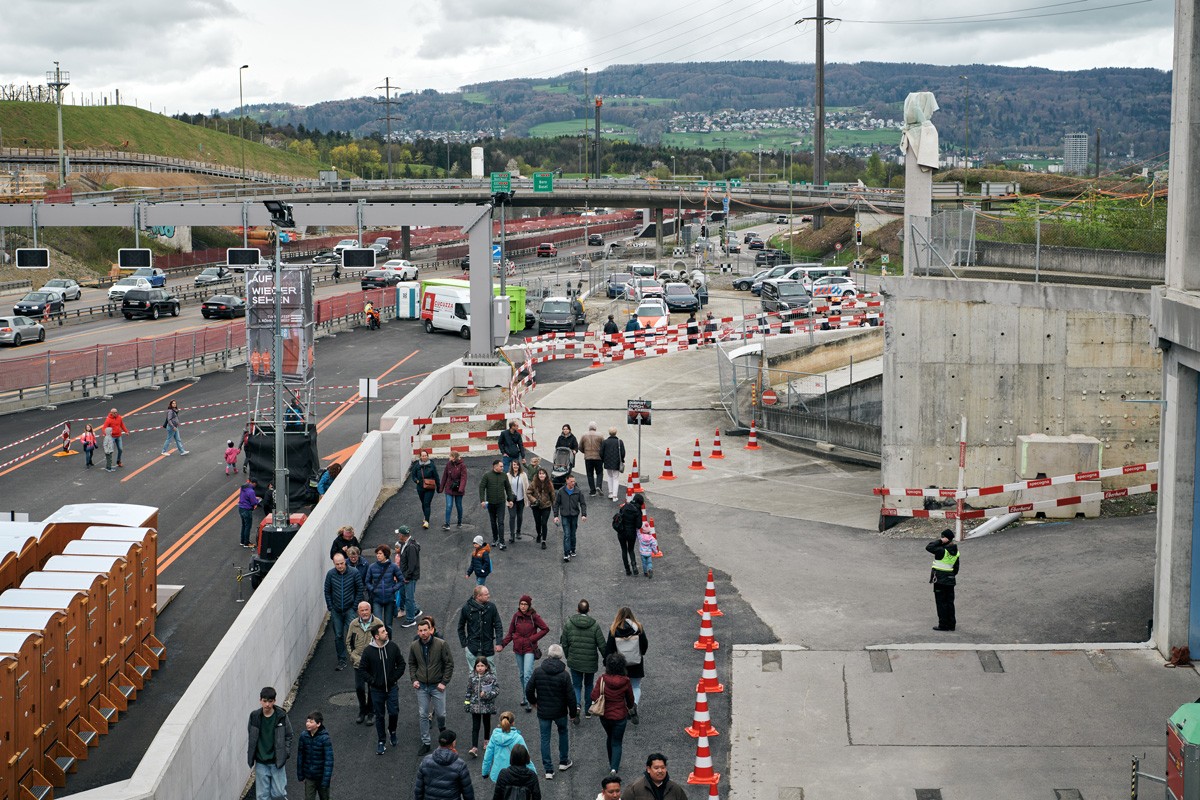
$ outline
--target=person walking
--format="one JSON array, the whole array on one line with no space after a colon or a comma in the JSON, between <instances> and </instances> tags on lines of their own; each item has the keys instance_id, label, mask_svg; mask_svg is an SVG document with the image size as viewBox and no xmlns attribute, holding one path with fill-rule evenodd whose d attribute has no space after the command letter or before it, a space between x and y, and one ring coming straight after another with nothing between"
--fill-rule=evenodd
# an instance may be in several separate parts
<instances>
[{"instance_id":1,"label":"person walking","mask_svg":"<svg viewBox=\"0 0 1200 800\"><path fill-rule=\"evenodd\" d=\"M932 629L939 631L954 631L956 627L955 602L956 577L959 573L960 559L958 547L954 541L955 533L948 529L942 531L938 539L926 545L926 549L933 557L930 581L933 585L933 591L939 624Z\"/></svg>"},{"instance_id":2,"label":"person walking","mask_svg":"<svg viewBox=\"0 0 1200 800\"><path fill-rule=\"evenodd\" d=\"M423 758L418 768L414 783L413 796L414 800L475 800L470 773L465 763L457 754L455 733L448 729L442 731L439 737L439 748Z\"/></svg>"},{"instance_id":3,"label":"person walking","mask_svg":"<svg viewBox=\"0 0 1200 800\"><path fill-rule=\"evenodd\" d=\"M606 671L596 683L590 695L592 701L596 702L600 697L604 697L603 708L600 712L600 722L606 734L606 748L611 774L618 774L622 757L623 737L628 723L631 717L636 720L636 709L633 690L629 679L626 675L625 658L619 653L613 653L605 659Z\"/></svg>"},{"instance_id":4,"label":"person walking","mask_svg":"<svg viewBox=\"0 0 1200 800\"><path fill-rule=\"evenodd\" d=\"M624 444L617 436L617 431L616 427L610 427L608 431L609 435L602 444L601 451L601 458L604 469L609 498L614 502L618 500L618 491L624 468L626 453Z\"/></svg>"},{"instance_id":5,"label":"person walking","mask_svg":"<svg viewBox=\"0 0 1200 800\"><path fill-rule=\"evenodd\" d=\"M396 616L395 596L403 580L401 572L391 560L391 549L386 545L380 544L374 549L376 561L368 567L366 588L372 605L373 613L382 620L390 635L392 623Z\"/></svg>"},{"instance_id":6,"label":"person walking","mask_svg":"<svg viewBox=\"0 0 1200 800\"><path fill-rule=\"evenodd\" d=\"M395 531L400 552L400 569L403 579L402 588L404 612L405 616L401 627L407 628L415 626L421 614L421 610L415 600L417 584L420 578L420 544L411 535L409 528L402 525Z\"/></svg>"},{"instance_id":7,"label":"person walking","mask_svg":"<svg viewBox=\"0 0 1200 800\"><path fill-rule=\"evenodd\" d=\"M369 688L377 738L377 755L383 755L386 751L384 727L386 711L387 729L392 747L397 746L398 699L398 682L405 672L405 663L398 646L390 640L385 624L377 624L371 628L372 641L359 660Z\"/></svg>"},{"instance_id":8,"label":"person walking","mask_svg":"<svg viewBox=\"0 0 1200 800\"><path fill-rule=\"evenodd\" d=\"M622 779L618 776L610 773L601 780L601 790L598 794L596 800L620 800L622 788L621 783Z\"/></svg>"},{"instance_id":9,"label":"person walking","mask_svg":"<svg viewBox=\"0 0 1200 800\"><path fill-rule=\"evenodd\" d=\"M254 769L255 779L255 800L275 800L286 796L286 773L284 768L288 759L293 740L293 730L285 710L276 707L276 690L268 685L260 691L260 707L250 713L248 725L248 766Z\"/></svg>"},{"instance_id":10,"label":"person walking","mask_svg":"<svg viewBox=\"0 0 1200 800\"><path fill-rule=\"evenodd\" d=\"M102 427L106 429L111 429L111 434L114 441L116 460L116 467L123 468L123 436L131 434L125 423L123 418L115 407L110 410L103 423Z\"/></svg>"},{"instance_id":11,"label":"person walking","mask_svg":"<svg viewBox=\"0 0 1200 800\"><path fill-rule=\"evenodd\" d=\"M460 611L457 629L459 641L465 652L468 665L472 667L477 657L485 657L494 670L494 656L503 649L501 644L504 634L498 610L495 604L490 601L490 591L485 585L477 585Z\"/></svg>"},{"instance_id":12,"label":"person walking","mask_svg":"<svg viewBox=\"0 0 1200 800\"><path fill-rule=\"evenodd\" d=\"M328 491L332 483L340 474L342 470L342 465L335 462L322 472L318 480L316 489L318 502Z\"/></svg>"},{"instance_id":13,"label":"person walking","mask_svg":"<svg viewBox=\"0 0 1200 800\"><path fill-rule=\"evenodd\" d=\"M569 750L568 716L577 722L579 714L578 700L563 662L564 652L562 645L554 644L547 649L547 657L535 671L526 689L526 700L536 709L540 730L540 750L545 779L552 780L554 776L550 737L552 727L557 727L558 735L559 771L564 771L573 766Z\"/></svg>"},{"instance_id":14,"label":"person walking","mask_svg":"<svg viewBox=\"0 0 1200 800\"><path fill-rule=\"evenodd\" d=\"M601 453L604 439L597 433L597 423L593 421L588 423L588 431L580 438L580 448L583 452L585 468L589 490L589 496L594 496L602 489L603 481L603 464Z\"/></svg>"},{"instance_id":15,"label":"person walking","mask_svg":"<svg viewBox=\"0 0 1200 800\"><path fill-rule=\"evenodd\" d=\"M244 548L253 548L251 541L251 536L253 521L253 512L260 502L260 498L256 495L256 483L252 478L248 478L240 487L237 506L241 520L240 545Z\"/></svg>"},{"instance_id":16,"label":"person walking","mask_svg":"<svg viewBox=\"0 0 1200 800\"><path fill-rule=\"evenodd\" d=\"M577 613L569 618L559 639L571 673L571 680L577 705L584 706L584 699L591 694L594 675L597 671L604 650L605 640L602 630L596 620L589 616L590 605L587 599L581 599L577 605ZM590 712L585 712L585 716L590 717Z\"/></svg>"},{"instance_id":17,"label":"person walking","mask_svg":"<svg viewBox=\"0 0 1200 800\"><path fill-rule=\"evenodd\" d=\"M450 649L442 638L436 635L436 622L432 616L424 615L417 626L417 636L409 647L408 662L418 704L419 730L421 741L420 756L429 753L431 748L430 716L431 710L435 717L439 731L444 731L446 723L445 689L453 674L453 659Z\"/></svg>"},{"instance_id":18,"label":"person walking","mask_svg":"<svg viewBox=\"0 0 1200 800\"><path fill-rule=\"evenodd\" d=\"M533 454L528 460L525 469L526 474L531 483L540 467L541 458Z\"/></svg>"},{"instance_id":19,"label":"person walking","mask_svg":"<svg viewBox=\"0 0 1200 800\"><path fill-rule=\"evenodd\" d=\"M353 527L346 525L339 528L337 534L330 547L330 558L339 553L347 555L350 547L354 547L359 548L361 553L362 544Z\"/></svg>"},{"instance_id":20,"label":"person walking","mask_svg":"<svg viewBox=\"0 0 1200 800\"><path fill-rule=\"evenodd\" d=\"M330 616L329 626L333 635L337 661L335 669L340 672L347 666L348 654L345 638L348 628L355 616L358 603L365 597L365 589L361 576L357 570L349 568L344 556L339 553L332 558L332 567L325 575L323 592L326 606Z\"/></svg>"},{"instance_id":21,"label":"person walking","mask_svg":"<svg viewBox=\"0 0 1200 800\"><path fill-rule=\"evenodd\" d=\"M531 757L525 744L516 744L512 748L508 766L499 772L491 800L510 800L515 797L523 797L529 800L540 800L541 795L538 777L531 764Z\"/></svg>"},{"instance_id":22,"label":"person walking","mask_svg":"<svg viewBox=\"0 0 1200 800\"><path fill-rule=\"evenodd\" d=\"M479 755L479 733L482 726L485 749L491 734L491 720L496 711L496 699L499 693L499 686L497 678L486 658L480 657L475 660L474 668L468 678L464 702L465 710L472 715L472 733L470 755L476 759Z\"/></svg>"},{"instance_id":23,"label":"person walking","mask_svg":"<svg viewBox=\"0 0 1200 800\"><path fill-rule=\"evenodd\" d=\"M463 508L462 503L467 485L467 472L466 463L461 458L457 451L451 451L448 461L442 473L440 489L445 497L445 518L442 530L446 531L450 530L450 524L452 508L457 510L457 527L461 529L463 521Z\"/></svg>"},{"instance_id":24,"label":"person walking","mask_svg":"<svg viewBox=\"0 0 1200 800\"><path fill-rule=\"evenodd\" d=\"M507 473L511 461L516 460L524 466L526 455L524 441L519 422L515 419L509 421L508 426L498 437L498 449L502 456L503 467L502 472Z\"/></svg>"},{"instance_id":25,"label":"person walking","mask_svg":"<svg viewBox=\"0 0 1200 800\"><path fill-rule=\"evenodd\" d=\"M698 344L699 334L699 323L696 317L696 311L691 311L686 321L686 330L689 347L694 347Z\"/></svg>"},{"instance_id":26,"label":"person walking","mask_svg":"<svg viewBox=\"0 0 1200 800\"><path fill-rule=\"evenodd\" d=\"M504 510L506 506L512 508L514 498L510 482L504 471L506 462L495 460L490 471L484 473L479 483L479 495L482 507L487 510L491 527L492 545L503 551L506 547L504 540Z\"/></svg>"},{"instance_id":27,"label":"person walking","mask_svg":"<svg viewBox=\"0 0 1200 800\"><path fill-rule=\"evenodd\" d=\"M564 484L556 493L552 509L555 524L561 523L563 534L563 562L569 562L576 554L578 523L587 519L587 507L582 491L578 489L573 475L568 475Z\"/></svg>"},{"instance_id":28,"label":"person walking","mask_svg":"<svg viewBox=\"0 0 1200 800\"><path fill-rule=\"evenodd\" d=\"M508 524L510 543L522 538L522 534L524 511L529 488L529 480L519 463L514 462L510 466L508 478L513 495L513 499L508 511Z\"/></svg>"},{"instance_id":29,"label":"person walking","mask_svg":"<svg viewBox=\"0 0 1200 800\"><path fill-rule=\"evenodd\" d=\"M644 656L648 648L648 641L645 630L629 607L620 607L610 628L604 649L607 665L607 657L619 653L625 660L625 672L631 684L635 704L639 704L641 695L640 688L644 672ZM638 724L636 716L632 722Z\"/></svg>"},{"instance_id":30,"label":"person walking","mask_svg":"<svg viewBox=\"0 0 1200 800\"><path fill-rule=\"evenodd\" d=\"M224 469L226 477L237 472L237 460L240 452L234 444L233 440L229 439L224 454Z\"/></svg>"},{"instance_id":31,"label":"person walking","mask_svg":"<svg viewBox=\"0 0 1200 800\"><path fill-rule=\"evenodd\" d=\"M438 490L439 478L436 466L431 459L431 451L427 449L421 449L418 461L413 463L410 472L410 479L414 483L421 505L423 517L422 528L428 528L431 511L432 501Z\"/></svg>"},{"instance_id":32,"label":"person walking","mask_svg":"<svg viewBox=\"0 0 1200 800\"><path fill-rule=\"evenodd\" d=\"M614 314L609 314L603 327L604 341L604 346L611 348L616 346L615 337L620 333L620 329L616 322Z\"/></svg>"},{"instance_id":33,"label":"person walking","mask_svg":"<svg viewBox=\"0 0 1200 800\"><path fill-rule=\"evenodd\" d=\"M538 467L534 477L530 482L527 498L535 524L536 542L540 543L541 549L547 549L548 529L548 522L551 514L555 492L552 481L545 468Z\"/></svg>"},{"instance_id":34,"label":"person walking","mask_svg":"<svg viewBox=\"0 0 1200 800\"><path fill-rule=\"evenodd\" d=\"M169 456L172 441L181 456L190 453L184 447L179 434L179 412L176 400L170 400L166 412L166 418L163 426L166 430L166 438L162 450L162 455Z\"/></svg>"},{"instance_id":35,"label":"person walking","mask_svg":"<svg viewBox=\"0 0 1200 800\"><path fill-rule=\"evenodd\" d=\"M510 711L500 712L498 725L488 740L481 769L484 778L496 781L500 773L510 765L512 752L515 746L528 747L521 733L515 726L515 715ZM527 769L534 771L533 766L527 763ZM526 703L522 693L522 704Z\"/></svg>"},{"instance_id":36,"label":"person walking","mask_svg":"<svg viewBox=\"0 0 1200 800\"><path fill-rule=\"evenodd\" d=\"M476 535L473 540L472 553L466 574L468 578L475 576L477 585L485 585L487 577L492 573L492 562L490 556L490 546L486 544L482 536Z\"/></svg>"},{"instance_id":37,"label":"person walking","mask_svg":"<svg viewBox=\"0 0 1200 800\"><path fill-rule=\"evenodd\" d=\"M659 550L657 539L648 522L643 524L638 533L637 540L638 552L642 562L642 569L648 580L653 578L653 557Z\"/></svg>"},{"instance_id":38,"label":"person walking","mask_svg":"<svg viewBox=\"0 0 1200 800\"><path fill-rule=\"evenodd\" d=\"M555 449L564 448L571 450L571 456L570 469L574 469L576 456L579 450L579 444L569 424L564 424L558 437L555 444Z\"/></svg>"},{"instance_id":39,"label":"person walking","mask_svg":"<svg viewBox=\"0 0 1200 800\"><path fill-rule=\"evenodd\" d=\"M646 769L642 777L627 786L621 793L621 800L687 800L687 794L682 787L670 780L667 768L667 759L664 754L656 752L647 756Z\"/></svg>"},{"instance_id":40,"label":"person walking","mask_svg":"<svg viewBox=\"0 0 1200 800\"><path fill-rule=\"evenodd\" d=\"M512 643L521 692L521 705L527 712L531 710L524 693L534 668L534 662L542 656L538 643L549 631L548 626L532 605L532 597L526 593L520 597L517 611L512 617L506 634L501 643L503 648Z\"/></svg>"},{"instance_id":41,"label":"person walking","mask_svg":"<svg viewBox=\"0 0 1200 800\"><path fill-rule=\"evenodd\" d=\"M618 543L625 572L627 576L640 574L635 551L638 533L642 527L643 511L645 500L643 493L636 493L629 503L622 504L619 509L620 528L617 532Z\"/></svg>"},{"instance_id":42,"label":"person walking","mask_svg":"<svg viewBox=\"0 0 1200 800\"><path fill-rule=\"evenodd\" d=\"M102 446L105 456L105 470L108 472L114 472L113 461L116 441L112 434L112 427L103 427L103 435Z\"/></svg>"},{"instance_id":43,"label":"person walking","mask_svg":"<svg viewBox=\"0 0 1200 800\"><path fill-rule=\"evenodd\" d=\"M361 555L361 551L359 547L352 545L345 549L346 560L348 568L358 571L363 580L364 588L366 585L367 572L370 565L367 562Z\"/></svg>"},{"instance_id":44,"label":"person walking","mask_svg":"<svg viewBox=\"0 0 1200 800\"><path fill-rule=\"evenodd\" d=\"M305 800L330 800L330 787L334 763L334 755L331 737L323 724L323 715L318 711L313 711L305 719L305 731L299 735L296 767L298 780L305 786Z\"/></svg>"},{"instance_id":45,"label":"person walking","mask_svg":"<svg viewBox=\"0 0 1200 800\"><path fill-rule=\"evenodd\" d=\"M371 630L377 625L382 625L383 621L373 615L370 602L363 600L358 603L355 617L348 626L345 638L345 644L350 664L354 670L355 678L355 691L359 707L355 724L363 724L364 720L369 724L373 723L374 717L367 687L367 675L362 666L361 657L373 640Z\"/></svg>"},{"instance_id":46,"label":"person walking","mask_svg":"<svg viewBox=\"0 0 1200 800\"><path fill-rule=\"evenodd\" d=\"M97 446L97 440L92 425L88 424L79 438L85 455L85 468L90 469L93 465L93 454Z\"/></svg>"}]
</instances>

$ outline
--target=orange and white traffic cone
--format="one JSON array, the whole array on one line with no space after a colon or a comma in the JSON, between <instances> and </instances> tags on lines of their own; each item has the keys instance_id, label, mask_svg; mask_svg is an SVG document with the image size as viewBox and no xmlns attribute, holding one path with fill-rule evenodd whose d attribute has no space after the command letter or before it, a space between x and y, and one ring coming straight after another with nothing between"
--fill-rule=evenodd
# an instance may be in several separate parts
<instances>
[{"instance_id":1,"label":"orange and white traffic cone","mask_svg":"<svg viewBox=\"0 0 1200 800\"><path fill-rule=\"evenodd\" d=\"M716 780L710 786L709 800L719 800L718 783Z\"/></svg>"},{"instance_id":2,"label":"orange and white traffic cone","mask_svg":"<svg viewBox=\"0 0 1200 800\"><path fill-rule=\"evenodd\" d=\"M706 469L702 462L701 451L698 438L695 442L693 459L692 463L689 467L690 470L702 470Z\"/></svg>"},{"instance_id":3,"label":"orange and white traffic cone","mask_svg":"<svg viewBox=\"0 0 1200 800\"><path fill-rule=\"evenodd\" d=\"M745 446L745 449L750 450L757 450L761 449L757 442L756 427L756 422L752 419L748 442Z\"/></svg>"},{"instance_id":4,"label":"orange and white traffic cone","mask_svg":"<svg viewBox=\"0 0 1200 800\"><path fill-rule=\"evenodd\" d=\"M694 649L712 651L720 648L720 644L714 639L711 616L708 612L702 612L702 621L699 638L694 644Z\"/></svg>"},{"instance_id":5,"label":"orange and white traffic cone","mask_svg":"<svg viewBox=\"0 0 1200 800\"><path fill-rule=\"evenodd\" d=\"M683 730L693 738L703 736L716 736L720 734L711 723L706 694L698 685L694 713L692 724Z\"/></svg>"},{"instance_id":6,"label":"orange and white traffic cone","mask_svg":"<svg viewBox=\"0 0 1200 800\"><path fill-rule=\"evenodd\" d=\"M710 748L707 736L701 735L697 740L697 747L694 771L688 775L687 784L704 784L713 785L719 781L720 775L714 771Z\"/></svg>"},{"instance_id":7,"label":"orange and white traffic cone","mask_svg":"<svg viewBox=\"0 0 1200 800\"><path fill-rule=\"evenodd\" d=\"M723 616L723 612L720 611L718 607L715 592L715 587L712 570L709 568L705 593L702 609L698 610L697 614L709 613L711 617Z\"/></svg>"},{"instance_id":8,"label":"orange and white traffic cone","mask_svg":"<svg viewBox=\"0 0 1200 800\"><path fill-rule=\"evenodd\" d=\"M670 450L667 447L664 463L663 471L658 480L675 480L676 478L673 472Z\"/></svg>"},{"instance_id":9,"label":"orange and white traffic cone","mask_svg":"<svg viewBox=\"0 0 1200 800\"><path fill-rule=\"evenodd\" d=\"M597 346L594 351L592 365L591 363L591 368L601 368L603 365L602 358L603 354L603 350L601 347Z\"/></svg>"},{"instance_id":10,"label":"orange and white traffic cone","mask_svg":"<svg viewBox=\"0 0 1200 800\"><path fill-rule=\"evenodd\" d=\"M698 690L707 693L722 693L725 687L719 682L716 674L715 659L712 651L705 651L705 656L701 680L698 685Z\"/></svg>"},{"instance_id":11,"label":"orange and white traffic cone","mask_svg":"<svg viewBox=\"0 0 1200 800\"><path fill-rule=\"evenodd\" d=\"M636 459L634 459L632 463L632 481L633 485L632 489L634 494L638 494L644 492L640 482L640 476Z\"/></svg>"},{"instance_id":12,"label":"orange and white traffic cone","mask_svg":"<svg viewBox=\"0 0 1200 800\"><path fill-rule=\"evenodd\" d=\"M722 452L719 429L715 431L714 440L712 451L710 454L710 459L724 459L724 456Z\"/></svg>"},{"instance_id":13,"label":"orange and white traffic cone","mask_svg":"<svg viewBox=\"0 0 1200 800\"><path fill-rule=\"evenodd\" d=\"M635 493L633 484L634 480L634 474L631 470L626 480L626 502L631 502Z\"/></svg>"},{"instance_id":14,"label":"orange and white traffic cone","mask_svg":"<svg viewBox=\"0 0 1200 800\"><path fill-rule=\"evenodd\" d=\"M469 370L468 373L468 379L465 391L458 393L458 396L463 397L475 397L479 395L474 383L473 376L473 371Z\"/></svg>"},{"instance_id":15,"label":"orange and white traffic cone","mask_svg":"<svg viewBox=\"0 0 1200 800\"><path fill-rule=\"evenodd\" d=\"M650 533L657 544L657 535L653 517L648 517L648 523L650 527ZM660 558L665 556L661 548L657 548L652 554L652 558Z\"/></svg>"}]
</instances>

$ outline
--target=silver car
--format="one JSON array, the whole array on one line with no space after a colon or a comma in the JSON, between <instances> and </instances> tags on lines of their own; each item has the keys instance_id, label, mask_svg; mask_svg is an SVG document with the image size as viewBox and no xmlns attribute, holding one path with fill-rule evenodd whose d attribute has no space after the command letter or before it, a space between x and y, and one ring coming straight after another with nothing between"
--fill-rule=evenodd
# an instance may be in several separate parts
<instances>
[{"instance_id":1,"label":"silver car","mask_svg":"<svg viewBox=\"0 0 1200 800\"><path fill-rule=\"evenodd\" d=\"M74 279L50 279L39 291L46 291L50 290L57 291L63 296L64 300L79 300L81 297L81 287Z\"/></svg>"},{"instance_id":2,"label":"silver car","mask_svg":"<svg viewBox=\"0 0 1200 800\"><path fill-rule=\"evenodd\" d=\"M8 344L16 347L27 341L36 341L40 342L45 340L45 329L40 323L28 317L22 316L0 317L0 344Z\"/></svg>"}]
</instances>

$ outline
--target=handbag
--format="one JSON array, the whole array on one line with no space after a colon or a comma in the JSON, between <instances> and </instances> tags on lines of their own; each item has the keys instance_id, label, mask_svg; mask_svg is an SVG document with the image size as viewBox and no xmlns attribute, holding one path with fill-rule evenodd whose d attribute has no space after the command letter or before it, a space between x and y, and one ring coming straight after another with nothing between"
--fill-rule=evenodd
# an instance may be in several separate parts
<instances>
[{"instance_id":1,"label":"handbag","mask_svg":"<svg viewBox=\"0 0 1200 800\"><path fill-rule=\"evenodd\" d=\"M539 660L542 658L543 654L538 644L535 644L535 647L533 653L535 660Z\"/></svg>"},{"instance_id":2,"label":"handbag","mask_svg":"<svg viewBox=\"0 0 1200 800\"><path fill-rule=\"evenodd\" d=\"M595 716L602 716L605 710L605 695L604 690L606 685L603 678L601 680L601 690L597 699L591 703L588 709L589 713Z\"/></svg>"},{"instance_id":3,"label":"handbag","mask_svg":"<svg viewBox=\"0 0 1200 800\"><path fill-rule=\"evenodd\" d=\"M424 478L422 481L422 488L427 491L432 491L436 490L437 485L437 481L431 478Z\"/></svg>"}]
</instances>

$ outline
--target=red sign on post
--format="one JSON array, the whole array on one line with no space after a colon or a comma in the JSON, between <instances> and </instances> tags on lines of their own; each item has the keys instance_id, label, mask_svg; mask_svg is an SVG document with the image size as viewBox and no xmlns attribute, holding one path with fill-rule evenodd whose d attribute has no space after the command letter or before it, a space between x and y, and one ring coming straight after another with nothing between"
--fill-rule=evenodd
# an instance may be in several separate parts
<instances>
[{"instance_id":1,"label":"red sign on post","mask_svg":"<svg viewBox=\"0 0 1200 800\"><path fill-rule=\"evenodd\" d=\"M775 391L771 389L766 389L762 394L762 401L764 405L775 405L778 401L778 397Z\"/></svg>"}]
</instances>

